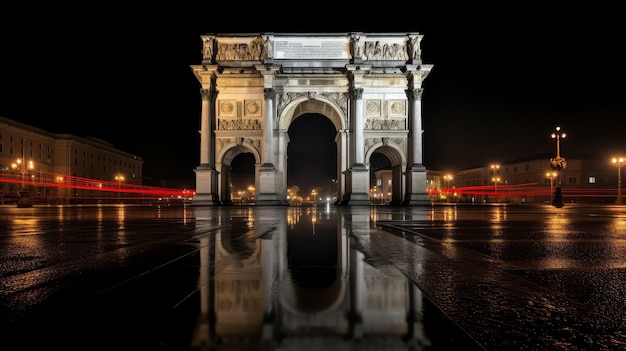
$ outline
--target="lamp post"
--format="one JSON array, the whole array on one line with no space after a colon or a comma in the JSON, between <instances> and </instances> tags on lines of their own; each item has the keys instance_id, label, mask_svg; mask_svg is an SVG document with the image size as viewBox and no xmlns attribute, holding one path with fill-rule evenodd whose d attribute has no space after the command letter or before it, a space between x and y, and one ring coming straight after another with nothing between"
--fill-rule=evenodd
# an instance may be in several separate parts
<instances>
[{"instance_id":1,"label":"lamp post","mask_svg":"<svg viewBox=\"0 0 626 351\"><path fill-rule=\"evenodd\" d=\"M494 202L495 202L497 194L497 183L502 179L499 177L493 177L492 180L494 183Z\"/></svg>"},{"instance_id":2,"label":"lamp post","mask_svg":"<svg viewBox=\"0 0 626 351\"><path fill-rule=\"evenodd\" d=\"M498 175L500 167L500 164L491 164L490 167L491 171L493 175L492 178L492 182L494 182L494 201L495 203L497 188L497 182L500 181L500 177Z\"/></svg>"},{"instance_id":3,"label":"lamp post","mask_svg":"<svg viewBox=\"0 0 626 351\"><path fill-rule=\"evenodd\" d=\"M561 139L564 139L567 135L565 132L561 131L561 127L557 126L555 129L555 132L551 133L551 138L556 140L556 157L550 159L552 169L558 172L566 168L567 164L565 158L561 157L560 152L560 143ZM563 207L564 203L563 202L561 188L560 186L561 182L557 172L558 185L555 188L554 195L552 203L555 207Z\"/></svg>"},{"instance_id":4,"label":"lamp post","mask_svg":"<svg viewBox=\"0 0 626 351\"><path fill-rule=\"evenodd\" d=\"M122 203L121 198L121 181L122 183L125 179L126 178L122 175L117 175L116 174L115 179L118 183L118 202Z\"/></svg>"},{"instance_id":5,"label":"lamp post","mask_svg":"<svg viewBox=\"0 0 626 351\"><path fill-rule=\"evenodd\" d=\"M446 201L450 202L449 201L449 194L450 182L453 178L453 176L449 174L445 174L443 178L444 178L444 185L446 189Z\"/></svg>"},{"instance_id":6,"label":"lamp post","mask_svg":"<svg viewBox=\"0 0 626 351\"><path fill-rule=\"evenodd\" d=\"M20 188L18 194L17 207L32 207L32 203L29 190L25 188L25 177L28 171L34 169L34 162L30 161L26 162L24 158L19 158L11 165L12 169L13 169L18 171L20 176Z\"/></svg>"},{"instance_id":7,"label":"lamp post","mask_svg":"<svg viewBox=\"0 0 626 351\"><path fill-rule=\"evenodd\" d=\"M547 172L546 175L546 179L547 177L550 181L550 201L552 201L553 189L553 180L556 179L557 175L558 175L557 172L553 171L551 172Z\"/></svg>"},{"instance_id":8,"label":"lamp post","mask_svg":"<svg viewBox=\"0 0 626 351\"><path fill-rule=\"evenodd\" d=\"M615 156L612 160L613 165L617 166L618 174L617 193L617 197L615 201L615 204L622 204L622 199L621 178L621 167L626 163L626 159L623 157L619 157L615 158Z\"/></svg>"}]
</instances>

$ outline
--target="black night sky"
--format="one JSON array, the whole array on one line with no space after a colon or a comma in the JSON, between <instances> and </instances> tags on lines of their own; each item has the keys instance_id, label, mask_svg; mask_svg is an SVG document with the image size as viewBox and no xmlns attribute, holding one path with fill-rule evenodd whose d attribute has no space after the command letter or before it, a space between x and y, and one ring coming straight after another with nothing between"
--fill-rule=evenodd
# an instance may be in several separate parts
<instances>
[{"instance_id":1,"label":"black night sky","mask_svg":"<svg viewBox=\"0 0 626 351\"><path fill-rule=\"evenodd\" d=\"M212 7L209 1L195 6L172 5L137 9L104 5L91 11L44 3L35 11L18 4L11 10L3 9L4 17L13 19L0 24L0 115L51 132L104 139L118 148L144 158L144 176L166 180L171 186L195 187L194 169L199 164L200 87L189 66L201 63L201 33L225 33L418 32L423 35L422 61L435 66L423 84L424 165L429 169L452 171L500 162L504 163L523 157L554 152L555 146L549 135L558 124L569 134L562 144L562 154L592 154L607 158L626 153L626 135L621 122L626 114L625 70L623 48L624 28L620 10L593 3L586 7L549 9L525 1L523 9L507 3L507 10L475 4L453 9L411 2L390 10L389 14L364 17L316 2L310 16L264 9L260 18L256 8L244 12ZM288 184L304 184L313 178L322 187L335 175L334 133L331 123L315 122L315 116L304 116L295 121L290 129ZM217 21L211 14L232 14Z\"/></svg>"}]
</instances>

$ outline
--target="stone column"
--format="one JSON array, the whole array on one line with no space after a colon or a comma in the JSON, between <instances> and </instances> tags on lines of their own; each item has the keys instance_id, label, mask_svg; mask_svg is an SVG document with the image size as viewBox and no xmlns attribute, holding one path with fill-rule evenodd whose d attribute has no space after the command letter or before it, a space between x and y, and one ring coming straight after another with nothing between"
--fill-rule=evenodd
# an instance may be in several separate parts
<instances>
[{"instance_id":1,"label":"stone column","mask_svg":"<svg viewBox=\"0 0 626 351\"><path fill-rule=\"evenodd\" d=\"M355 114L353 115L354 119L355 147L356 145L355 156L355 165L364 165L364 147L363 124L363 101L362 97L363 93L363 88L353 89L353 97L355 101Z\"/></svg>"},{"instance_id":2,"label":"stone column","mask_svg":"<svg viewBox=\"0 0 626 351\"><path fill-rule=\"evenodd\" d=\"M282 195L284 187L280 176L275 164L274 149L275 145L274 130L274 122L277 118L276 114L277 112L274 103L276 97L276 93L273 87L274 76L280 67L271 65L267 66L261 65L257 65L254 67L263 74L264 82L264 91L265 110L263 135L262 154L262 161L259 171L256 205L287 205L286 197Z\"/></svg>"},{"instance_id":3,"label":"stone column","mask_svg":"<svg viewBox=\"0 0 626 351\"><path fill-rule=\"evenodd\" d=\"M273 128L274 130L273 122L275 118L273 101L274 101L276 94L275 89L266 88L264 89L265 107L265 115L263 135L263 161L262 159L263 168L274 168L273 153Z\"/></svg>"},{"instance_id":4,"label":"stone column","mask_svg":"<svg viewBox=\"0 0 626 351\"><path fill-rule=\"evenodd\" d=\"M355 158L351 160L352 164L348 172L346 195L346 203L352 205L370 205L369 192L369 168L365 165L364 134L364 107L363 96L364 92L363 85L364 76L370 71L371 65L348 65L347 68L351 76L350 106L353 108L349 111L350 128L352 128L353 137L349 144Z\"/></svg>"},{"instance_id":5,"label":"stone column","mask_svg":"<svg viewBox=\"0 0 626 351\"><path fill-rule=\"evenodd\" d=\"M200 166L210 166L211 145L213 144L211 123L209 112L214 106L214 100L213 98L216 92L208 89L202 89L201 92L202 97L201 112L201 128L200 132L201 136L200 143Z\"/></svg>"},{"instance_id":6,"label":"stone column","mask_svg":"<svg viewBox=\"0 0 626 351\"><path fill-rule=\"evenodd\" d=\"M219 205L220 201L218 193L218 177L219 173L215 168L214 161L215 163L214 147L215 143L213 133L215 125L216 115L215 103L217 94L215 77L215 73L219 68L215 65L200 65L191 67L202 86L201 92L200 138L200 156L199 165L193 170L196 174L196 192L192 204L195 205Z\"/></svg>"},{"instance_id":7,"label":"stone column","mask_svg":"<svg viewBox=\"0 0 626 351\"><path fill-rule=\"evenodd\" d=\"M426 192L427 182L427 172L422 162L422 123L421 104L422 88L414 88L413 82L408 86L407 95L410 105L409 114L410 112L409 141L410 149L407 151L409 160L405 176L406 182L406 194L403 203L405 205L430 205L431 201Z\"/></svg>"},{"instance_id":8,"label":"stone column","mask_svg":"<svg viewBox=\"0 0 626 351\"><path fill-rule=\"evenodd\" d=\"M423 132L422 127L421 100L423 89L412 89L407 91L407 95L412 106L410 124L411 147L409 164L414 166L421 167L423 164L422 146L423 142L422 137Z\"/></svg>"}]
</instances>

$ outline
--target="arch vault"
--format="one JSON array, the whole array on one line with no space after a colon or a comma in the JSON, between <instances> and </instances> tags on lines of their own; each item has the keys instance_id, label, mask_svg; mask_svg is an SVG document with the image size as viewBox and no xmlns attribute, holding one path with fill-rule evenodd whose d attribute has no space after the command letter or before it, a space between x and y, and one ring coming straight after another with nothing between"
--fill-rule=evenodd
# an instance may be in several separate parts
<instances>
[{"instance_id":1,"label":"arch vault","mask_svg":"<svg viewBox=\"0 0 626 351\"><path fill-rule=\"evenodd\" d=\"M392 161L393 173L394 203L406 205L431 205L426 192L426 170L422 163L422 123L421 108L422 84L434 65L422 64L420 42L423 36L418 33L351 33L302 34L256 33L252 34L202 35L202 64L190 66L201 86L200 163L196 169L196 192L193 205L222 205L230 202L230 162L240 153L252 153L255 160L256 205L287 205L287 146L289 142L288 129L293 120L307 113L321 114L329 119L337 129L337 198L340 205L370 205L369 190L369 160L374 151L385 155Z\"/></svg>"}]
</instances>

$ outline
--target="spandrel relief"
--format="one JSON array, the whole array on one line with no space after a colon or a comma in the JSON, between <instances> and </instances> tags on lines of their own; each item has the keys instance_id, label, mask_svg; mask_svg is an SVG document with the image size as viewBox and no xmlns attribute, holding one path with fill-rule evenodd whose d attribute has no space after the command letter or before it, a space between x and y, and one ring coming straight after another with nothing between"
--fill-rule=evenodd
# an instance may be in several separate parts
<instances>
[{"instance_id":1,"label":"spandrel relief","mask_svg":"<svg viewBox=\"0 0 626 351\"><path fill-rule=\"evenodd\" d=\"M402 138L390 138L384 137L382 138L365 138L364 144L364 148L366 152L370 149L376 145L380 145L387 146L392 144L399 148L400 150L404 150L406 146L406 139Z\"/></svg>"},{"instance_id":2,"label":"spandrel relief","mask_svg":"<svg viewBox=\"0 0 626 351\"><path fill-rule=\"evenodd\" d=\"M216 153L220 153L226 148L230 148L236 146L241 146L244 144L246 144L252 148L258 153L262 152L261 151L261 140L256 138L224 137L220 137L216 139Z\"/></svg>"}]
</instances>

